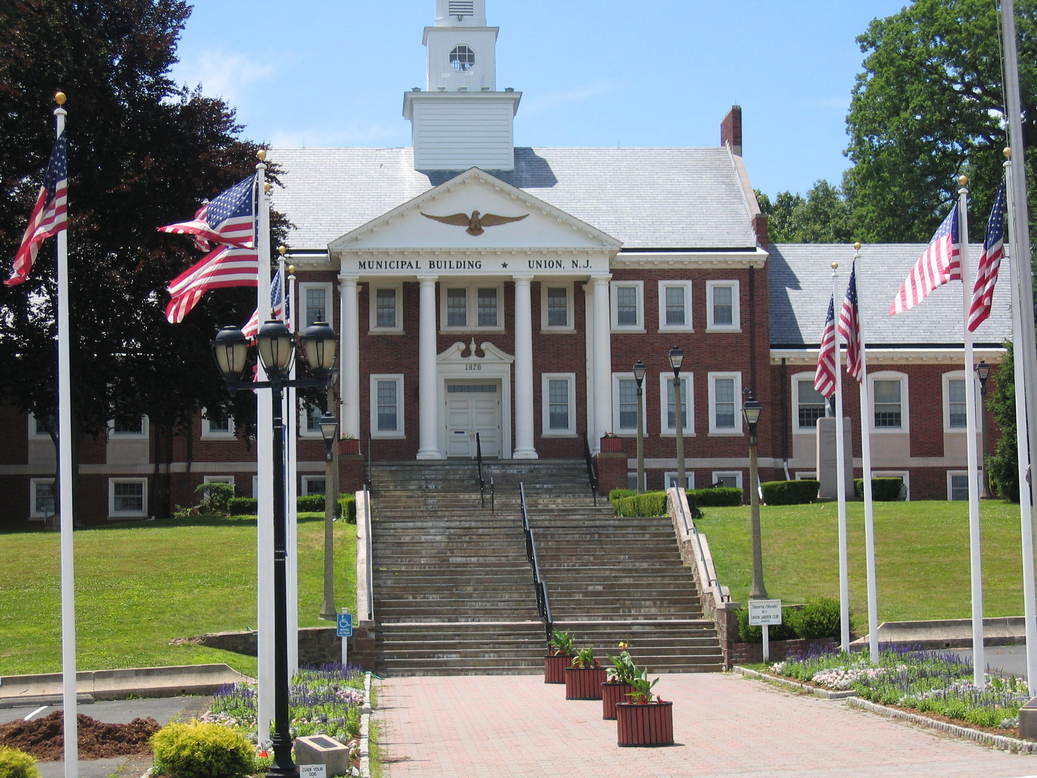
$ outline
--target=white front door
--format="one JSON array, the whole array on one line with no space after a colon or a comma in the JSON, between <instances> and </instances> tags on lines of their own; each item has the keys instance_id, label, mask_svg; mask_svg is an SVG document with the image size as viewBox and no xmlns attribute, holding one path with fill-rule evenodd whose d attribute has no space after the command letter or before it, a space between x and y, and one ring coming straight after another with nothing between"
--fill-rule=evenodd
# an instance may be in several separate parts
<instances>
[{"instance_id":1,"label":"white front door","mask_svg":"<svg viewBox=\"0 0 1037 778\"><path fill-rule=\"evenodd\" d=\"M446 424L446 456L451 457L463 457L472 458L476 456L476 435L478 433L482 457L499 457L501 452L501 411L499 385L494 383L447 382L446 387L446 406L444 415Z\"/></svg>"}]
</instances>

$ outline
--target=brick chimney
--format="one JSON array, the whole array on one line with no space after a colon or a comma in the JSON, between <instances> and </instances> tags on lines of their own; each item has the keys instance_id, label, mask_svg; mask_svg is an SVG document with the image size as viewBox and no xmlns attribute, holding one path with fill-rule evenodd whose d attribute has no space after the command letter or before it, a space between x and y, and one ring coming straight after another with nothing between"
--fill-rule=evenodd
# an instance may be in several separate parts
<instances>
[{"instance_id":1,"label":"brick chimney","mask_svg":"<svg viewBox=\"0 0 1037 778\"><path fill-rule=\"evenodd\" d=\"M759 213L754 216L752 222L752 227L756 237L758 245L763 249L767 249L769 245L769 231L768 218L767 214Z\"/></svg>"},{"instance_id":2,"label":"brick chimney","mask_svg":"<svg viewBox=\"0 0 1037 778\"><path fill-rule=\"evenodd\" d=\"M720 141L722 146L730 146L733 153L739 156L742 156L742 114L740 105L733 105L720 124L721 136Z\"/></svg>"}]
</instances>

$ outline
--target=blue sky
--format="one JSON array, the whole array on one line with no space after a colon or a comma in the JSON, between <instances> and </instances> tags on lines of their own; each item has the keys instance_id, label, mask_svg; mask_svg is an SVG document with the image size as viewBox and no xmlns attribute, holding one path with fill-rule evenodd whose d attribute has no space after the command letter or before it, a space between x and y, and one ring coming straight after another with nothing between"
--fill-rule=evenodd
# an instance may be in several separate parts
<instances>
[{"instance_id":1,"label":"blue sky","mask_svg":"<svg viewBox=\"0 0 1037 778\"><path fill-rule=\"evenodd\" d=\"M744 156L753 185L772 196L783 189L803 193L819 178L838 183L847 165L845 121L851 91L863 57L855 40L871 19L898 12L904 0L871 0L853 3L842 0L625 0L487 0L487 23L500 28L497 50L497 85L524 93L515 122L515 143L521 146L713 146L719 143L719 122L732 104L742 105ZM224 98L237 110L247 138L280 146L409 146L410 125L402 116L403 92L426 83L422 29L434 21L435 0L277 0L198 0L180 43L175 80Z\"/></svg>"}]
</instances>

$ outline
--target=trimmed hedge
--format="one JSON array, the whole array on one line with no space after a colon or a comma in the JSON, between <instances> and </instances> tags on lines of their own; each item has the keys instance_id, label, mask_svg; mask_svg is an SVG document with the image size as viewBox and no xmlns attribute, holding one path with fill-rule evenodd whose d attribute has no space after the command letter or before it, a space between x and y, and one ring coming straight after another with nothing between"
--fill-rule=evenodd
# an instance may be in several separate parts
<instances>
[{"instance_id":1,"label":"trimmed hedge","mask_svg":"<svg viewBox=\"0 0 1037 778\"><path fill-rule=\"evenodd\" d=\"M179 778L245 778L255 770L254 748L245 735L229 727L212 723L201 723L195 720L189 723L172 723L158 731L151 739L155 759L154 766L157 774L166 774Z\"/></svg>"},{"instance_id":2,"label":"trimmed hedge","mask_svg":"<svg viewBox=\"0 0 1037 778\"><path fill-rule=\"evenodd\" d=\"M610 491L608 495L608 499L610 502L614 502L619 499L634 496L637 491L630 489L621 489L617 488Z\"/></svg>"},{"instance_id":3,"label":"trimmed hedge","mask_svg":"<svg viewBox=\"0 0 1037 778\"><path fill-rule=\"evenodd\" d=\"M666 514L666 491L656 491L654 492L646 492L639 495L635 494L613 500L614 505L617 515L630 517L637 516L662 516Z\"/></svg>"},{"instance_id":4,"label":"trimmed hedge","mask_svg":"<svg viewBox=\"0 0 1037 778\"><path fill-rule=\"evenodd\" d=\"M819 488L819 480L805 480L777 481L762 482L763 500L768 505L790 505L811 503L816 500Z\"/></svg>"},{"instance_id":5,"label":"trimmed hedge","mask_svg":"<svg viewBox=\"0 0 1037 778\"><path fill-rule=\"evenodd\" d=\"M769 640L839 638L841 627L839 601L829 598L810 599L804 606L786 606L782 608L782 625L771 625L769 631ZM737 611L739 639L744 642L755 643L762 643L762 628L758 626L750 626L748 622L748 606Z\"/></svg>"},{"instance_id":6,"label":"trimmed hedge","mask_svg":"<svg viewBox=\"0 0 1037 778\"><path fill-rule=\"evenodd\" d=\"M872 479L872 497L874 501L897 501L901 499L901 493L904 480L900 477L877 477ZM854 493L857 498L863 499L863 486L864 480L860 478L854 478Z\"/></svg>"},{"instance_id":7,"label":"trimmed hedge","mask_svg":"<svg viewBox=\"0 0 1037 778\"><path fill-rule=\"evenodd\" d=\"M257 498L237 497L230 500L228 510L231 515L255 515L257 511ZM302 512L323 512L325 505L325 495L307 495L297 497L297 511ZM350 523L356 523L355 496L350 493L344 493L339 495L339 515L344 518Z\"/></svg>"},{"instance_id":8,"label":"trimmed hedge","mask_svg":"<svg viewBox=\"0 0 1037 778\"><path fill-rule=\"evenodd\" d=\"M713 487L709 488L687 490L689 499L693 499L696 507L725 506L737 506L742 504L743 493L741 489L732 487Z\"/></svg>"}]
</instances>

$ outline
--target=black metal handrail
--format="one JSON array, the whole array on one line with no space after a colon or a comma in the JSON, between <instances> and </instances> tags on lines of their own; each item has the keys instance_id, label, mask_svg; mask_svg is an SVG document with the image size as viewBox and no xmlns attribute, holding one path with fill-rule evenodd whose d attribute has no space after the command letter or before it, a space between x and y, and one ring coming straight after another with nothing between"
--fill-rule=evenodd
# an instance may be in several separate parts
<instances>
[{"instance_id":1,"label":"black metal handrail","mask_svg":"<svg viewBox=\"0 0 1037 778\"><path fill-rule=\"evenodd\" d=\"M596 468L590 450L586 434L583 438L584 455L592 497L595 505L598 492L598 484Z\"/></svg>"},{"instance_id":2,"label":"black metal handrail","mask_svg":"<svg viewBox=\"0 0 1037 778\"><path fill-rule=\"evenodd\" d=\"M480 434L477 431L475 435L476 441L477 477L480 494L480 506L485 508L485 492L486 484L483 476L481 444Z\"/></svg>"},{"instance_id":3,"label":"black metal handrail","mask_svg":"<svg viewBox=\"0 0 1037 778\"><path fill-rule=\"evenodd\" d=\"M526 544L527 558L531 565L538 612L544 624L546 640L550 640L553 630L553 624L547 586L540 573L533 530L530 525L524 488L524 482L520 482L520 504L523 528Z\"/></svg>"}]
</instances>

